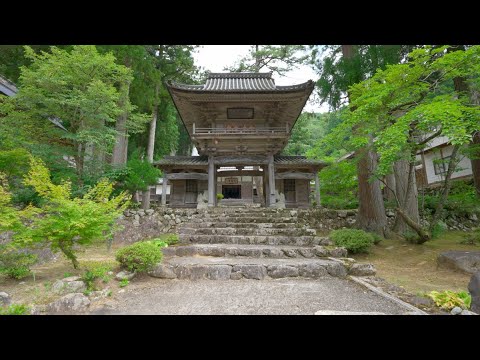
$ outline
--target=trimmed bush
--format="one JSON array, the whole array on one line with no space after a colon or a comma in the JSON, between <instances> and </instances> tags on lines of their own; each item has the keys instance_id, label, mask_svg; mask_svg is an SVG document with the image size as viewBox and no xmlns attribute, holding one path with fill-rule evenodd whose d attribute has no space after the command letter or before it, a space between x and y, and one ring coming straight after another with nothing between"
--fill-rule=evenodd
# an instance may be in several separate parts
<instances>
[{"instance_id":1,"label":"trimmed bush","mask_svg":"<svg viewBox=\"0 0 480 360\"><path fill-rule=\"evenodd\" d=\"M361 230L349 229L341 229L332 231L329 236L331 240L336 244L334 245L345 247L349 252L356 253L367 253L369 248L374 244L374 239L372 235Z\"/></svg>"},{"instance_id":2,"label":"trimmed bush","mask_svg":"<svg viewBox=\"0 0 480 360\"><path fill-rule=\"evenodd\" d=\"M146 272L162 260L163 255L160 247L152 241L146 241L142 242L138 242L118 250L116 253L116 259L122 266L130 271Z\"/></svg>"},{"instance_id":3,"label":"trimmed bush","mask_svg":"<svg viewBox=\"0 0 480 360\"><path fill-rule=\"evenodd\" d=\"M12 252L0 254L0 271L6 274L10 277L16 279L22 279L26 277L31 274L30 266L36 263L38 259L37 255L31 254L20 253Z\"/></svg>"},{"instance_id":4,"label":"trimmed bush","mask_svg":"<svg viewBox=\"0 0 480 360\"><path fill-rule=\"evenodd\" d=\"M379 244L383 239L384 241L383 237L382 237L376 233L368 233L373 237L374 243L375 245Z\"/></svg>"}]
</instances>

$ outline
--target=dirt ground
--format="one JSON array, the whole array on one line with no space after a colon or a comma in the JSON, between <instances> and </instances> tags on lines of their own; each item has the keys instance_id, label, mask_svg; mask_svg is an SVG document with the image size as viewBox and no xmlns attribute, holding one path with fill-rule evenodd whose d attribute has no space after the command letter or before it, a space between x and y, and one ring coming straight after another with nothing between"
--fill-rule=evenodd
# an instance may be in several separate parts
<instances>
[{"instance_id":1,"label":"dirt ground","mask_svg":"<svg viewBox=\"0 0 480 360\"><path fill-rule=\"evenodd\" d=\"M0 290L8 293L12 298L14 303L31 305L34 304L41 305L49 303L60 297L51 291L51 287L56 280L75 275L82 275L85 271L84 266L90 262L115 262L115 250L122 245L114 245L109 252L104 244L84 248L77 253L81 268L79 269L74 269L72 263L65 258L61 253L57 254L56 260L40 265L32 266L33 275L27 277L21 280L11 279L0 273ZM118 287L118 281L112 280L104 286L109 286L112 290Z\"/></svg>"},{"instance_id":2,"label":"dirt ground","mask_svg":"<svg viewBox=\"0 0 480 360\"><path fill-rule=\"evenodd\" d=\"M452 231L444 234L438 238L421 245L410 244L404 241L388 239L384 240L374 247L370 253L352 256L360 262L372 262L376 267L378 276L415 294L420 295L433 290L440 291L445 290L466 291L471 275L465 273L437 267L437 258L439 253L449 250L480 250L480 247L472 245L464 245L459 243L465 233L458 231Z\"/></svg>"}]
</instances>

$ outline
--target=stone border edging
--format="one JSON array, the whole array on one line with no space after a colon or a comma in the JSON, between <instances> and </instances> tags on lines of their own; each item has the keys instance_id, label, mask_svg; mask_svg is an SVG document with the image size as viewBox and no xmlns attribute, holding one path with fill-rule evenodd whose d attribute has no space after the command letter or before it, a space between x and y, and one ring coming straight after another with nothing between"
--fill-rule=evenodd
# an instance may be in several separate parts
<instances>
[{"instance_id":1,"label":"stone border edging","mask_svg":"<svg viewBox=\"0 0 480 360\"><path fill-rule=\"evenodd\" d=\"M355 276L347 276L355 282L367 288L377 294L398 304L420 315L429 315L429 314L422 310L408 303L407 303L400 299L377 288L361 279Z\"/></svg>"}]
</instances>

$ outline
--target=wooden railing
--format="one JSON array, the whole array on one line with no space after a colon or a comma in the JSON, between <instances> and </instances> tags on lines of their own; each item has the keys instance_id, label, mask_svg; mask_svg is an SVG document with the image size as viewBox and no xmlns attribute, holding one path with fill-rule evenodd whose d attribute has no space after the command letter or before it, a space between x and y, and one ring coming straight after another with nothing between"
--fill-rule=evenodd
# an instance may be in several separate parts
<instances>
[{"instance_id":1,"label":"wooden railing","mask_svg":"<svg viewBox=\"0 0 480 360\"><path fill-rule=\"evenodd\" d=\"M250 135L263 135L276 134L280 135L282 134L286 134L287 132L286 128L282 127L273 127L269 128L194 128L193 135L219 134L226 135L230 134L235 135L243 135L241 134Z\"/></svg>"}]
</instances>

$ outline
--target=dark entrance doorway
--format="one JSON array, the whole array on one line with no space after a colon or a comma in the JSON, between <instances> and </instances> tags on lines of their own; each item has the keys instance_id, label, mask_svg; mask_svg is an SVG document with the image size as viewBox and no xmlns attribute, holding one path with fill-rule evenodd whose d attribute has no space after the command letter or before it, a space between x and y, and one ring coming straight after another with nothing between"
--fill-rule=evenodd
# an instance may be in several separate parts
<instances>
[{"instance_id":1,"label":"dark entrance doorway","mask_svg":"<svg viewBox=\"0 0 480 360\"><path fill-rule=\"evenodd\" d=\"M222 185L222 195L223 193L225 199L241 199L241 185Z\"/></svg>"}]
</instances>

